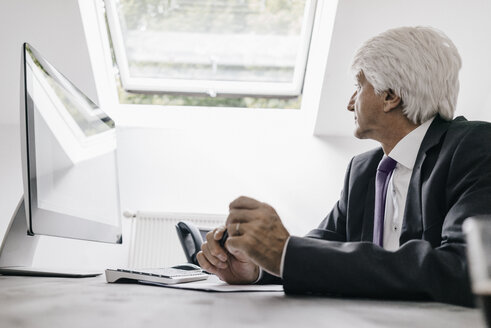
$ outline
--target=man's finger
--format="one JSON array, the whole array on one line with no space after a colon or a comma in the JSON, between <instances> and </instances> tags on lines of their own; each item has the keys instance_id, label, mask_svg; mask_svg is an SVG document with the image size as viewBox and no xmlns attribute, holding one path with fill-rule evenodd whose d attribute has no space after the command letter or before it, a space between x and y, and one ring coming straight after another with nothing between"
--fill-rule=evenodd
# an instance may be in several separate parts
<instances>
[{"instance_id":1,"label":"man's finger","mask_svg":"<svg viewBox=\"0 0 491 328\"><path fill-rule=\"evenodd\" d=\"M227 266L226 262L222 262L217 256L213 255L208 243L204 243L202 246L201 250L203 253L205 257L211 265L218 268L225 269Z\"/></svg>"},{"instance_id":2,"label":"man's finger","mask_svg":"<svg viewBox=\"0 0 491 328\"><path fill-rule=\"evenodd\" d=\"M213 230L213 236L214 240L218 240L217 241L221 239L226 229L226 226L221 226Z\"/></svg>"},{"instance_id":3,"label":"man's finger","mask_svg":"<svg viewBox=\"0 0 491 328\"><path fill-rule=\"evenodd\" d=\"M214 258L208 260L215 265L215 259L223 262L227 261L227 255L224 249L220 245L219 240L222 236L224 231L225 231L225 227L219 227L207 233L206 238L206 243L202 243L202 250L205 245L208 249L205 254L207 257L209 253ZM221 237L217 240L217 235Z\"/></svg>"},{"instance_id":4,"label":"man's finger","mask_svg":"<svg viewBox=\"0 0 491 328\"><path fill-rule=\"evenodd\" d=\"M227 226L227 230L229 235L229 238L232 237L244 235L245 233L250 232L251 228L251 223L243 222L235 222L237 223L232 223Z\"/></svg>"},{"instance_id":5,"label":"man's finger","mask_svg":"<svg viewBox=\"0 0 491 328\"><path fill-rule=\"evenodd\" d=\"M260 207L261 204L262 203L254 199L245 196L241 196L230 203L229 208L230 209L255 209Z\"/></svg>"},{"instance_id":6,"label":"man's finger","mask_svg":"<svg viewBox=\"0 0 491 328\"><path fill-rule=\"evenodd\" d=\"M247 240L245 236L241 235L242 236L237 236L229 237L227 240L225 245L228 251L236 257L239 258L244 258L244 254L248 259L248 251L249 247L247 243Z\"/></svg>"},{"instance_id":7,"label":"man's finger","mask_svg":"<svg viewBox=\"0 0 491 328\"><path fill-rule=\"evenodd\" d=\"M231 209L227 218L226 222L226 226L227 226L234 223L238 223L249 222L255 218L253 211L246 209Z\"/></svg>"},{"instance_id":8,"label":"man's finger","mask_svg":"<svg viewBox=\"0 0 491 328\"><path fill-rule=\"evenodd\" d=\"M213 274L217 274L218 271L216 267L211 264L206 258L203 252L201 250L197 255L196 257L201 268L208 272Z\"/></svg>"}]
</instances>

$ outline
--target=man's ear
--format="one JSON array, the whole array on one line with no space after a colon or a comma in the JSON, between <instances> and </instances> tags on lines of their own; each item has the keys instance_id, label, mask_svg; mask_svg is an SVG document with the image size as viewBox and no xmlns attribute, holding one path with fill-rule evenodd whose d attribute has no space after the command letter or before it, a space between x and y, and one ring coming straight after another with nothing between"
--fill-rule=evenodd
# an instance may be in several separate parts
<instances>
[{"instance_id":1,"label":"man's ear","mask_svg":"<svg viewBox=\"0 0 491 328\"><path fill-rule=\"evenodd\" d=\"M388 89L388 90L384 92L385 96L384 101L384 112L388 113L389 112L394 109L400 106L402 102L402 99L397 95L396 95L392 89Z\"/></svg>"}]
</instances>

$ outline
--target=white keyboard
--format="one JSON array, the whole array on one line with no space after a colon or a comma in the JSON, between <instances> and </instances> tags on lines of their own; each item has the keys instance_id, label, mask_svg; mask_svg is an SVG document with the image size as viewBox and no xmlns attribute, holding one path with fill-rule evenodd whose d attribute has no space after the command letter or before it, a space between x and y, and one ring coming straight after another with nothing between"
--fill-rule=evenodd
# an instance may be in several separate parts
<instances>
[{"instance_id":1,"label":"white keyboard","mask_svg":"<svg viewBox=\"0 0 491 328\"><path fill-rule=\"evenodd\" d=\"M139 270L117 269L109 269L105 270L106 281L109 283L117 283L145 281L166 284L172 284L204 280L208 279L209 275L200 269L189 270L173 268L167 268L143 269Z\"/></svg>"}]
</instances>

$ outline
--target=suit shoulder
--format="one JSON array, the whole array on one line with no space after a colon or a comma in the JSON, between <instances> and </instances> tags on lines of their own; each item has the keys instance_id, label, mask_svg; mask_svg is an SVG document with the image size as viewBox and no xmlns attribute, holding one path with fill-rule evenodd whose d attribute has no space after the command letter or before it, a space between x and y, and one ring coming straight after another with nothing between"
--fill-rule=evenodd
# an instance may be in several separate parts
<instances>
[{"instance_id":1,"label":"suit shoulder","mask_svg":"<svg viewBox=\"0 0 491 328\"><path fill-rule=\"evenodd\" d=\"M470 133L473 134L487 134L491 133L491 123L483 121L469 121L461 116L455 119L451 122L447 132L448 134L461 137Z\"/></svg>"},{"instance_id":2,"label":"suit shoulder","mask_svg":"<svg viewBox=\"0 0 491 328\"><path fill-rule=\"evenodd\" d=\"M352 166L369 166L374 163L376 164L375 168L376 167L380 161L383 155L383 151L381 147L376 148L357 155L352 159Z\"/></svg>"},{"instance_id":3,"label":"suit shoulder","mask_svg":"<svg viewBox=\"0 0 491 328\"><path fill-rule=\"evenodd\" d=\"M461 117L459 117L451 122L447 132L446 141L447 145L455 147L455 150L467 153L472 153L480 156L485 154L490 155L491 153L491 123L483 121L468 121Z\"/></svg>"},{"instance_id":4,"label":"suit shoulder","mask_svg":"<svg viewBox=\"0 0 491 328\"><path fill-rule=\"evenodd\" d=\"M382 157L383 155L383 151L381 147L377 147L377 148L372 149L363 153L359 154L354 157L354 159L358 160L362 160L362 161L375 158Z\"/></svg>"},{"instance_id":5,"label":"suit shoulder","mask_svg":"<svg viewBox=\"0 0 491 328\"><path fill-rule=\"evenodd\" d=\"M491 123L482 121L468 121L459 117L450 123L445 138L445 144L450 148L455 150L459 149L467 153L475 153L482 152L490 154L491 148Z\"/></svg>"}]
</instances>

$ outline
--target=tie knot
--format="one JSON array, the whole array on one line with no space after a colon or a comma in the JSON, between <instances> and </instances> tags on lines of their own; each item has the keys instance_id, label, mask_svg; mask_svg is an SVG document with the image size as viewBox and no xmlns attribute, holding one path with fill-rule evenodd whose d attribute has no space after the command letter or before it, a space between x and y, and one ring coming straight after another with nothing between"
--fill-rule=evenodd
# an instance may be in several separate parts
<instances>
[{"instance_id":1,"label":"tie knot","mask_svg":"<svg viewBox=\"0 0 491 328\"><path fill-rule=\"evenodd\" d=\"M384 157L380 162L378 166L378 170L383 172L385 173L389 173L393 171L397 163L397 161L396 161L390 157L386 156L384 156Z\"/></svg>"}]
</instances>

